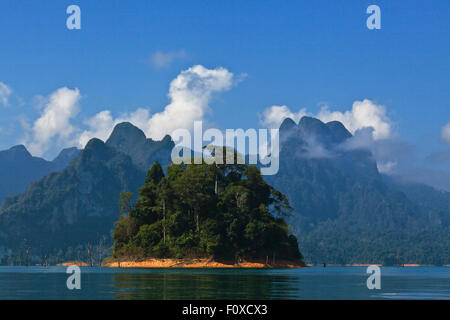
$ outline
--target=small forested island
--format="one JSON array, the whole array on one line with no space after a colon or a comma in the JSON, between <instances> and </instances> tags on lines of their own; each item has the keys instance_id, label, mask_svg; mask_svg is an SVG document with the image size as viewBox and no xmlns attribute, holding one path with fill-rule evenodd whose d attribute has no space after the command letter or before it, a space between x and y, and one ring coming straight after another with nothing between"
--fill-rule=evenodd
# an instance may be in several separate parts
<instances>
[{"instance_id":1,"label":"small forested island","mask_svg":"<svg viewBox=\"0 0 450 320\"><path fill-rule=\"evenodd\" d=\"M236 164L232 165L224 164L171 164L167 169L167 177L160 164L155 162L147 173L145 184L139 191L139 199L133 204L133 194L122 192L120 201L121 215L116 224L113 234L113 256L105 261L104 265L114 267L297 267L304 266L296 237L289 233L289 228L283 217L289 215L292 209L286 197L264 181L258 168L254 166Z\"/></svg>"}]
</instances>

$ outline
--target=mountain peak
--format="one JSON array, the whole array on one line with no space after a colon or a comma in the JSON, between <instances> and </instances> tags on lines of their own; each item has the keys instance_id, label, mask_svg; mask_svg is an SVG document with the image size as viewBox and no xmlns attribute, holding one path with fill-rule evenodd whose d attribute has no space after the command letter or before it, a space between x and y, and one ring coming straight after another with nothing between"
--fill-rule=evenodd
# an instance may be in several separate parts
<instances>
[{"instance_id":1,"label":"mountain peak","mask_svg":"<svg viewBox=\"0 0 450 320\"><path fill-rule=\"evenodd\" d=\"M24 158L31 158L32 156L29 152L24 145L16 145L18 146L14 146L7 150L2 152L10 157L15 158L19 157Z\"/></svg>"},{"instance_id":2,"label":"mountain peak","mask_svg":"<svg viewBox=\"0 0 450 320\"><path fill-rule=\"evenodd\" d=\"M105 143L101 140L97 138L93 138L88 142L83 151L79 154L77 158L76 158L78 163L83 163L93 161L107 161L111 158L117 153L115 149L110 147Z\"/></svg>"},{"instance_id":3,"label":"mountain peak","mask_svg":"<svg viewBox=\"0 0 450 320\"><path fill-rule=\"evenodd\" d=\"M321 126L322 126L326 125L320 120L316 118L307 116L303 116L300 120L298 126L301 127Z\"/></svg>"},{"instance_id":4,"label":"mountain peak","mask_svg":"<svg viewBox=\"0 0 450 320\"><path fill-rule=\"evenodd\" d=\"M312 136L321 137L329 135L329 131L325 124L320 120L316 118L305 116L303 117L302 117L298 125L298 127L300 131L303 136L309 136L314 135Z\"/></svg>"},{"instance_id":5,"label":"mountain peak","mask_svg":"<svg viewBox=\"0 0 450 320\"><path fill-rule=\"evenodd\" d=\"M105 143L101 140L97 138L93 138L86 144L85 149L86 150L95 149L99 148L103 148Z\"/></svg>"},{"instance_id":6,"label":"mountain peak","mask_svg":"<svg viewBox=\"0 0 450 320\"><path fill-rule=\"evenodd\" d=\"M305 138L310 137L314 137L318 141L322 143L329 144L337 144L341 143L352 136L352 135L345 127L341 122L337 121L333 121L325 123L318 119L311 117L304 116L299 122L298 127L301 137Z\"/></svg>"},{"instance_id":7,"label":"mountain peak","mask_svg":"<svg viewBox=\"0 0 450 320\"><path fill-rule=\"evenodd\" d=\"M353 136L352 135L345 127L341 122L337 121L332 121L327 123L326 122L326 126L330 131L331 135L334 137L334 141L338 143L340 143L349 138Z\"/></svg>"},{"instance_id":8,"label":"mountain peak","mask_svg":"<svg viewBox=\"0 0 450 320\"><path fill-rule=\"evenodd\" d=\"M79 149L75 147L70 147L72 148L66 148L62 150L59 154L53 161L57 161L60 159L66 158L67 157L71 157L75 154L76 154L80 151Z\"/></svg>"},{"instance_id":9,"label":"mountain peak","mask_svg":"<svg viewBox=\"0 0 450 320\"><path fill-rule=\"evenodd\" d=\"M291 129L296 127L298 125L290 118L285 118L280 126L279 130L282 131L287 131L291 130Z\"/></svg>"},{"instance_id":10,"label":"mountain peak","mask_svg":"<svg viewBox=\"0 0 450 320\"><path fill-rule=\"evenodd\" d=\"M111 144L118 146L124 143L131 142L135 144L138 143L142 143L146 141L146 137L143 131L139 129L139 128L128 122L124 122L116 125L111 135L106 143Z\"/></svg>"},{"instance_id":11,"label":"mountain peak","mask_svg":"<svg viewBox=\"0 0 450 320\"><path fill-rule=\"evenodd\" d=\"M165 135L163 139L162 138L161 142L166 144L167 143L171 143L172 141L172 139L170 135Z\"/></svg>"},{"instance_id":12,"label":"mountain peak","mask_svg":"<svg viewBox=\"0 0 450 320\"><path fill-rule=\"evenodd\" d=\"M52 161L56 166L58 170L60 170L64 168L79 154L80 150L75 147L71 147L73 148L67 148L62 150L56 158Z\"/></svg>"},{"instance_id":13,"label":"mountain peak","mask_svg":"<svg viewBox=\"0 0 450 320\"><path fill-rule=\"evenodd\" d=\"M12 151L25 153L29 153L27 149L24 145L17 145L12 147L8 150Z\"/></svg>"}]
</instances>

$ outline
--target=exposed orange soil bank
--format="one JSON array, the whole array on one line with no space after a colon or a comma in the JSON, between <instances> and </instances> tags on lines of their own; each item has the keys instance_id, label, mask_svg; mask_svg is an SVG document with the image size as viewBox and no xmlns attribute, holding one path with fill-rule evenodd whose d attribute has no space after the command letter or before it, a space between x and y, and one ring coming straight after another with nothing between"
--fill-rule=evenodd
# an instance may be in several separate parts
<instances>
[{"instance_id":1,"label":"exposed orange soil bank","mask_svg":"<svg viewBox=\"0 0 450 320\"><path fill-rule=\"evenodd\" d=\"M362 267L366 267L374 265L374 266L378 266L379 267L383 265L380 264L347 264L344 266L348 266L357 267L355 266Z\"/></svg>"},{"instance_id":2,"label":"exposed orange soil bank","mask_svg":"<svg viewBox=\"0 0 450 320\"><path fill-rule=\"evenodd\" d=\"M65 266L63 267L72 266L88 266L88 264L81 261L68 261L70 262L66 262L62 263L56 265L59 266Z\"/></svg>"},{"instance_id":3,"label":"exposed orange soil bank","mask_svg":"<svg viewBox=\"0 0 450 320\"><path fill-rule=\"evenodd\" d=\"M120 261L120 266L118 260L110 260L103 263L102 266L106 267L141 268L297 268L306 267L306 265L298 261L278 261L274 264L270 264L266 265L264 261L245 261L237 263L226 261L214 261L210 259L192 259L188 260L172 259L148 259L140 261Z\"/></svg>"}]
</instances>

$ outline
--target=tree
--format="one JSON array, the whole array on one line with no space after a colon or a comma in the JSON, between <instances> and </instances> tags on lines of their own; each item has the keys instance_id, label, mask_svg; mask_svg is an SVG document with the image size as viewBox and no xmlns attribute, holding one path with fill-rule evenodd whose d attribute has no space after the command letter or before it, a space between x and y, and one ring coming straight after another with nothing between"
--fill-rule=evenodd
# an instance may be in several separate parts
<instances>
[{"instance_id":1,"label":"tree","mask_svg":"<svg viewBox=\"0 0 450 320\"><path fill-rule=\"evenodd\" d=\"M133 206L132 202L133 198L134 195L132 193L128 192L121 192L120 195L119 203L120 207L120 215L129 215L133 210Z\"/></svg>"},{"instance_id":2,"label":"tree","mask_svg":"<svg viewBox=\"0 0 450 320\"><path fill-rule=\"evenodd\" d=\"M164 172L160 164L156 161L151 167L149 171L147 173L145 183L148 184L152 183L155 185L157 185L164 177Z\"/></svg>"},{"instance_id":3,"label":"tree","mask_svg":"<svg viewBox=\"0 0 450 320\"><path fill-rule=\"evenodd\" d=\"M116 224L114 232L114 257L128 256L165 257L202 257L234 259L248 258L264 259L268 256L289 259L299 259L300 255L296 238L290 234L286 223L282 218L291 209L285 196L265 182L258 168L245 165L224 165L206 164L170 165L167 169L167 178L159 164L155 163L148 172L145 184L139 191L139 197L135 206L126 217L122 216Z\"/></svg>"}]
</instances>

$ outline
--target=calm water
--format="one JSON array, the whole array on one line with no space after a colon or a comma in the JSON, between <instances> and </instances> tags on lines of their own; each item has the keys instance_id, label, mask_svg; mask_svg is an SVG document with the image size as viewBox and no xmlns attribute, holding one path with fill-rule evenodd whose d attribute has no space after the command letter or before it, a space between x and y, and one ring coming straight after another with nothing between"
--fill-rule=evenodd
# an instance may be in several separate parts
<instances>
[{"instance_id":1,"label":"calm water","mask_svg":"<svg viewBox=\"0 0 450 320\"><path fill-rule=\"evenodd\" d=\"M226 269L205 270L201 269L139 269L81 268L81 290L67 290L66 283L68 276L64 267L0 267L0 299L450 299L450 267L423 267L405 268L381 267L381 290L368 290L366 286L367 275L365 267L317 267L298 269L260 269L256 270Z\"/></svg>"}]
</instances>

